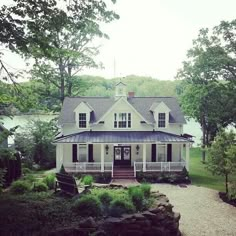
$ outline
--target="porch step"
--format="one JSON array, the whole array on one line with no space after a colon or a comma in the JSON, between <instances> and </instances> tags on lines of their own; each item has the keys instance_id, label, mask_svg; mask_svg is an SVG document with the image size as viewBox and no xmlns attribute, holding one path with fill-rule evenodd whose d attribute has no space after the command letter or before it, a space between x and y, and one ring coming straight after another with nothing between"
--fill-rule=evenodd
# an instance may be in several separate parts
<instances>
[{"instance_id":1,"label":"porch step","mask_svg":"<svg viewBox=\"0 0 236 236\"><path fill-rule=\"evenodd\" d=\"M113 179L135 179L134 174L134 169L129 167L123 168L125 167L115 167L114 170L113 175Z\"/></svg>"}]
</instances>

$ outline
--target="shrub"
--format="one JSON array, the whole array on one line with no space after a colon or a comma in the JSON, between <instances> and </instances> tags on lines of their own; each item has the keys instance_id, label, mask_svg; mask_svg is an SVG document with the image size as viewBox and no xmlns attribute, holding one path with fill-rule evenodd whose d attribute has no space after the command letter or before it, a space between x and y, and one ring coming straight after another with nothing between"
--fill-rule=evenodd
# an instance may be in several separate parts
<instances>
[{"instance_id":1,"label":"shrub","mask_svg":"<svg viewBox=\"0 0 236 236\"><path fill-rule=\"evenodd\" d=\"M101 215L101 203L97 197L90 195L85 195L75 201L72 206L72 210L78 214L78 215L83 216L96 216L94 217Z\"/></svg>"},{"instance_id":2,"label":"shrub","mask_svg":"<svg viewBox=\"0 0 236 236\"><path fill-rule=\"evenodd\" d=\"M47 185L48 189L54 189L55 185L55 174L50 174L46 176L45 176L43 180L43 182Z\"/></svg>"},{"instance_id":3,"label":"shrub","mask_svg":"<svg viewBox=\"0 0 236 236\"><path fill-rule=\"evenodd\" d=\"M22 171L24 175L29 174L33 173L32 172L29 168L25 167L21 169L23 170Z\"/></svg>"},{"instance_id":4,"label":"shrub","mask_svg":"<svg viewBox=\"0 0 236 236\"><path fill-rule=\"evenodd\" d=\"M105 191L100 194L98 196L100 200L103 205L109 205L112 200L112 197L110 193L106 191Z\"/></svg>"},{"instance_id":5,"label":"shrub","mask_svg":"<svg viewBox=\"0 0 236 236\"><path fill-rule=\"evenodd\" d=\"M229 185L228 199L231 200L236 200L236 182L232 183Z\"/></svg>"},{"instance_id":6,"label":"shrub","mask_svg":"<svg viewBox=\"0 0 236 236\"><path fill-rule=\"evenodd\" d=\"M149 197L150 197L151 190L151 186L148 184L142 184L140 187L143 192L144 196L148 198Z\"/></svg>"},{"instance_id":7,"label":"shrub","mask_svg":"<svg viewBox=\"0 0 236 236\"><path fill-rule=\"evenodd\" d=\"M35 182L36 180L35 176L31 174L25 176L24 175L23 180L27 181L31 183Z\"/></svg>"},{"instance_id":8,"label":"shrub","mask_svg":"<svg viewBox=\"0 0 236 236\"><path fill-rule=\"evenodd\" d=\"M48 191L48 188L46 184L42 182L38 182L34 183L32 190L32 191L37 192L44 192Z\"/></svg>"},{"instance_id":9,"label":"shrub","mask_svg":"<svg viewBox=\"0 0 236 236\"><path fill-rule=\"evenodd\" d=\"M130 187L128 190L129 195L133 203L137 210L142 210L143 208L144 193L143 192L141 188L139 187Z\"/></svg>"},{"instance_id":10,"label":"shrub","mask_svg":"<svg viewBox=\"0 0 236 236\"><path fill-rule=\"evenodd\" d=\"M62 163L59 173L63 174L67 174L66 170L65 169L63 164Z\"/></svg>"},{"instance_id":11,"label":"shrub","mask_svg":"<svg viewBox=\"0 0 236 236\"><path fill-rule=\"evenodd\" d=\"M88 185L91 186L94 181L93 177L91 175L88 175L84 176L84 177L82 181L84 184L84 185Z\"/></svg>"},{"instance_id":12,"label":"shrub","mask_svg":"<svg viewBox=\"0 0 236 236\"><path fill-rule=\"evenodd\" d=\"M132 203L128 201L126 200L128 199L114 199L111 203L109 213L111 216L118 217L125 213L130 213L134 212L134 207Z\"/></svg>"},{"instance_id":13,"label":"shrub","mask_svg":"<svg viewBox=\"0 0 236 236\"><path fill-rule=\"evenodd\" d=\"M11 192L14 194L23 194L30 191L31 187L31 184L27 181L20 180L13 182L11 186Z\"/></svg>"}]
</instances>

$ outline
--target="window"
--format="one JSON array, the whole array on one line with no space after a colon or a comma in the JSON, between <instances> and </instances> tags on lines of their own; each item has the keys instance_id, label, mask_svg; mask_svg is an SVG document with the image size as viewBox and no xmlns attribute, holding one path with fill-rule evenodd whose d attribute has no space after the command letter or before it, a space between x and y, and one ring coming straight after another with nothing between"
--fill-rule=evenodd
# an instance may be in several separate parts
<instances>
[{"instance_id":1,"label":"window","mask_svg":"<svg viewBox=\"0 0 236 236\"><path fill-rule=\"evenodd\" d=\"M87 124L86 119L86 113L79 113L79 128L86 128Z\"/></svg>"},{"instance_id":2,"label":"window","mask_svg":"<svg viewBox=\"0 0 236 236\"><path fill-rule=\"evenodd\" d=\"M166 160L166 145L158 145L157 150L158 148L158 162L165 162Z\"/></svg>"},{"instance_id":3,"label":"window","mask_svg":"<svg viewBox=\"0 0 236 236\"><path fill-rule=\"evenodd\" d=\"M159 113L158 116L158 127L163 128L167 127L166 126L166 124L165 126L166 122L165 113Z\"/></svg>"},{"instance_id":4,"label":"window","mask_svg":"<svg viewBox=\"0 0 236 236\"><path fill-rule=\"evenodd\" d=\"M114 128L131 128L131 113L114 113Z\"/></svg>"},{"instance_id":5,"label":"window","mask_svg":"<svg viewBox=\"0 0 236 236\"><path fill-rule=\"evenodd\" d=\"M85 144L79 144L79 162L86 162L87 160L87 145Z\"/></svg>"}]
</instances>

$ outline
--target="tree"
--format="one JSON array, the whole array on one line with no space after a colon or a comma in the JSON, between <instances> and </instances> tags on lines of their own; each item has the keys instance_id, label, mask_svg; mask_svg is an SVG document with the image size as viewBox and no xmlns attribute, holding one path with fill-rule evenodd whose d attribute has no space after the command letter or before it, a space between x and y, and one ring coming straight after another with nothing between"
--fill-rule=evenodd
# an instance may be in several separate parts
<instances>
[{"instance_id":1,"label":"tree","mask_svg":"<svg viewBox=\"0 0 236 236\"><path fill-rule=\"evenodd\" d=\"M219 132L211 146L209 150L209 154L208 158L207 167L214 175L218 175L225 176L225 184L226 194L228 194L228 181L229 175L235 173L236 171L236 135L232 131L228 133L224 131L220 131L222 132Z\"/></svg>"},{"instance_id":2,"label":"tree","mask_svg":"<svg viewBox=\"0 0 236 236\"><path fill-rule=\"evenodd\" d=\"M40 167L45 168L54 168L56 161L55 145L52 144L52 143L58 131L56 124L54 120L47 122L37 120L29 123L26 128L24 132L15 134L15 145L17 150L21 152L21 153L24 158L25 162L31 164L35 163L40 165Z\"/></svg>"},{"instance_id":3,"label":"tree","mask_svg":"<svg viewBox=\"0 0 236 236\"><path fill-rule=\"evenodd\" d=\"M46 90L50 93L52 87L58 89L57 97L62 103L66 95L71 96L73 85L76 79L75 74L85 67L94 67L99 66L95 62L93 58L98 52L98 48L91 45L91 43L95 38L100 37L109 38L102 31L99 24L103 22L108 23L115 19L118 19L118 15L109 9L103 0L81 0L63 1L64 4L59 5L59 1L53 0L39 0L35 1L27 0L14 0L15 5L11 6L3 6L0 13L0 22L3 26L0 36L0 41L13 51L20 54L26 58L34 58L34 63L32 73L32 78L43 81ZM115 0L111 1L115 4Z\"/></svg>"},{"instance_id":4,"label":"tree","mask_svg":"<svg viewBox=\"0 0 236 236\"><path fill-rule=\"evenodd\" d=\"M209 146L220 128L228 126L230 124L236 124L236 110L235 106L236 100L236 62L235 58L236 54L236 47L234 47L236 35L235 31L236 25L236 21L235 20L231 22L223 22L218 26L214 27L212 31L208 29L201 29L198 38L193 41L193 47L187 52L188 60L183 63L183 68L178 72L177 77L184 80L181 92L182 97L181 101L182 107L186 114L190 116L199 122L202 128L203 135L202 142L202 146L203 150L202 155L202 160L205 161L205 146Z\"/></svg>"}]
</instances>

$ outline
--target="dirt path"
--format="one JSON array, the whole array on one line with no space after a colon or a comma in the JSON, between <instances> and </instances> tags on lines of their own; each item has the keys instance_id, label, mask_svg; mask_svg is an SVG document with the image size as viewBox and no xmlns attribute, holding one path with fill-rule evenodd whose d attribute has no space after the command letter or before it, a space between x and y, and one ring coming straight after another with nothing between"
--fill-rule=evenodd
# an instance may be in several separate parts
<instances>
[{"instance_id":1,"label":"dirt path","mask_svg":"<svg viewBox=\"0 0 236 236\"><path fill-rule=\"evenodd\" d=\"M183 236L236 236L236 208L225 203L218 197L218 192L207 188L194 186L188 186L187 188L183 188L176 186L165 184L153 184L152 186L153 190L157 190L162 193L166 194L170 201L174 206L173 210L181 213L180 228Z\"/></svg>"}]
</instances>

